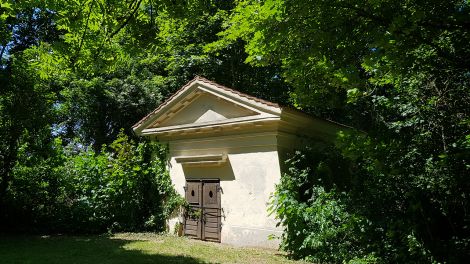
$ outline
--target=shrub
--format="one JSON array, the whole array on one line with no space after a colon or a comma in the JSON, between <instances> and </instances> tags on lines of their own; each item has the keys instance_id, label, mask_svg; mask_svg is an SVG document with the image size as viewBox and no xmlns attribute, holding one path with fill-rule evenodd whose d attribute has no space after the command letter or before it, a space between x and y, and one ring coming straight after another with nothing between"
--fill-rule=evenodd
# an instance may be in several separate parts
<instances>
[{"instance_id":1,"label":"shrub","mask_svg":"<svg viewBox=\"0 0 470 264\"><path fill-rule=\"evenodd\" d=\"M180 203L182 199L174 189L166 168L166 147L153 143L135 143L122 133L112 144L103 147L99 153L88 147L84 147L78 144L71 144L64 148L59 139L54 146L55 151L49 158L33 162L26 162L29 158L27 152L23 153L14 170L14 179L9 190L8 217L11 226L28 231L79 233L95 233L108 231L163 231L165 227L165 220ZM17 222L13 220L21 217L24 221Z\"/></svg>"},{"instance_id":2,"label":"shrub","mask_svg":"<svg viewBox=\"0 0 470 264\"><path fill-rule=\"evenodd\" d=\"M335 146L321 143L312 144L310 148L295 152L287 162L287 170L282 176L271 199L271 213L275 214L284 230L281 239L281 248L291 253L294 258L301 258L318 263L437 263L441 262L458 263L464 262L468 240L457 238L441 242L447 248L434 252L430 243L423 238L423 231L433 234L439 231L439 226L428 225L426 221L436 221L440 219L434 208L421 202L429 193L419 188L416 184L414 175L399 174L395 171L388 171L386 164L372 157L378 156L370 154L376 152L384 155L386 147L371 143L365 135L344 135L348 148L339 149L342 145ZM434 215L435 219L417 219L416 212L425 215ZM441 251L454 252L454 255L440 255Z\"/></svg>"},{"instance_id":3,"label":"shrub","mask_svg":"<svg viewBox=\"0 0 470 264\"><path fill-rule=\"evenodd\" d=\"M363 227L368 222L359 215L352 213L348 205L350 197L344 192L345 187L344 182L348 177L348 164L338 153L333 146L318 143L304 152L297 151L291 158L286 161L288 167L287 172L283 174L280 183L276 186L276 190L272 197L270 210L278 217L280 225L284 227L282 238L281 248L289 252L296 258L302 258L314 262L337 263L350 260L358 261L365 259L376 259L361 244L361 233L365 231ZM343 182L342 186L336 184Z\"/></svg>"}]
</instances>

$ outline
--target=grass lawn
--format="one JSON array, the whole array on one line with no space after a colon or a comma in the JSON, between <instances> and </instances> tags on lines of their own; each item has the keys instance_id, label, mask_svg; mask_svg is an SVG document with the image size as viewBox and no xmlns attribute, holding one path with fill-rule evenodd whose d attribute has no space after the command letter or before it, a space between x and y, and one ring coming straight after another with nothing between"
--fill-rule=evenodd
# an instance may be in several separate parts
<instances>
[{"instance_id":1,"label":"grass lawn","mask_svg":"<svg viewBox=\"0 0 470 264\"><path fill-rule=\"evenodd\" d=\"M286 259L284 255L278 251L250 248L237 248L215 243L192 240L185 238L147 233L123 233L109 236L14 236L0 237L0 263L4 264L11 263L59 263L63 264L74 263L157 263L304 263Z\"/></svg>"}]
</instances>

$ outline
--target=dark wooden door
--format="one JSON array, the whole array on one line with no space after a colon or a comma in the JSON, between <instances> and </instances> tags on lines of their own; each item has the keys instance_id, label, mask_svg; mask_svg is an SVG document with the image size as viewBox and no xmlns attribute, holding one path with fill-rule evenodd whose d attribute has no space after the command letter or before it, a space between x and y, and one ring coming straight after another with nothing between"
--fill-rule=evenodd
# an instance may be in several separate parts
<instances>
[{"instance_id":1,"label":"dark wooden door","mask_svg":"<svg viewBox=\"0 0 470 264\"><path fill-rule=\"evenodd\" d=\"M188 181L186 187L186 199L189 204L189 209L185 216L184 231L185 235L193 238L217 242L220 242L221 220L221 208L220 185L219 181L209 180L201 180L199 181Z\"/></svg>"},{"instance_id":2,"label":"dark wooden door","mask_svg":"<svg viewBox=\"0 0 470 264\"><path fill-rule=\"evenodd\" d=\"M220 242L221 213L220 197L219 186L220 186L219 182L204 182L203 180L202 185L203 210L202 213L202 239Z\"/></svg>"},{"instance_id":3,"label":"dark wooden door","mask_svg":"<svg viewBox=\"0 0 470 264\"><path fill-rule=\"evenodd\" d=\"M201 214L202 202L202 182L187 182L186 187L185 198L189 205L189 209L185 211L184 232L185 235L196 239L201 239L201 233L202 227L200 219Z\"/></svg>"}]
</instances>

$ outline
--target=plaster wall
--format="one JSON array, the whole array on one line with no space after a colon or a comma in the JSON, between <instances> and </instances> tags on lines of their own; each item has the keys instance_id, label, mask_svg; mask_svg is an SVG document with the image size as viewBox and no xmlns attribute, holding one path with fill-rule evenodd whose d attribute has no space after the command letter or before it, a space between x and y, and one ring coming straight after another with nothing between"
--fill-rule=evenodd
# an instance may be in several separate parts
<instances>
[{"instance_id":1,"label":"plaster wall","mask_svg":"<svg viewBox=\"0 0 470 264\"><path fill-rule=\"evenodd\" d=\"M281 176L279 159L277 147L277 138L275 133L263 133L256 135L242 135L227 137L219 137L201 140L190 140L175 142L170 142L170 175L177 191L184 196L184 187L187 179L204 179L219 178L222 190L221 199L222 219L221 242L239 246L251 246L275 248L279 245L279 240L269 240L268 235L278 235L282 234L282 229L276 227L276 222L273 216L269 216L267 210L269 198ZM179 156L215 154L226 153L229 161L219 166L193 167L188 167L176 162L175 157ZM170 225L171 231L178 218L170 219Z\"/></svg>"}]
</instances>

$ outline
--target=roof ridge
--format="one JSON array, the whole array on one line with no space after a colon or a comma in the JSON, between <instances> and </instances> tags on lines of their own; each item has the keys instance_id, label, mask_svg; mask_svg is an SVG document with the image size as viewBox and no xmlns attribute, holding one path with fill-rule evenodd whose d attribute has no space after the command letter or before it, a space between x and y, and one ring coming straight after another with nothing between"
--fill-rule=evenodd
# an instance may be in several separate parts
<instances>
[{"instance_id":1,"label":"roof ridge","mask_svg":"<svg viewBox=\"0 0 470 264\"><path fill-rule=\"evenodd\" d=\"M165 105L174 98L178 94L187 87L194 82L200 77L196 75L193 79L184 85L164 101L155 109L145 116L132 126L132 128L135 128L139 126L143 123L149 118L157 112Z\"/></svg>"},{"instance_id":2,"label":"roof ridge","mask_svg":"<svg viewBox=\"0 0 470 264\"><path fill-rule=\"evenodd\" d=\"M241 92L232 88L227 87L219 84L215 82L209 80L205 78L198 75L196 75L195 79L197 79L206 83L208 83L222 89L229 91L246 98L270 106L278 108L282 107L278 104L279 103L276 103L269 101L250 95L246 93Z\"/></svg>"}]
</instances>

